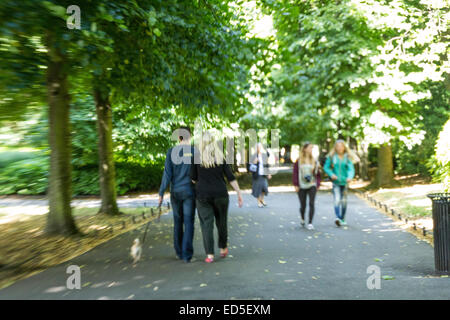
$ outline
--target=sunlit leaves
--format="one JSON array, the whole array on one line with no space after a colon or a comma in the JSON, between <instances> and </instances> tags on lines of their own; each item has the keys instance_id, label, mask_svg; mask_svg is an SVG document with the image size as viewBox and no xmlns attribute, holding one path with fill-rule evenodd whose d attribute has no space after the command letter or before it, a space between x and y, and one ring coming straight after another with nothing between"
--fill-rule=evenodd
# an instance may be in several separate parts
<instances>
[{"instance_id":1,"label":"sunlit leaves","mask_svg":"<svg viewBox=\"0 0 450 320\"><path fill-rule=\"evenodd\" d=\"M267 99L274 100L286 110L289 120L287 130L292 126L286 142L301 139L304 135L309 141L315 137L324 138L330 129L345 136L365 138L376 145L380 140L368 138L385 136L384 141L400 136L408 146L421 141L423 133L417 125L416 108L417 101L432 98L426 84L430 81L442 81L444 75L449 73L449 63L445 58L447 47L446 43L449 11L435 1L423 1L419 4L398 0L387 3L375 0L363 1L355 0L338 2L333 1L261 1L274 18L278 50L277 59L271 74L274 84ZM396 127L387 125L377 129L372 114L377 110L400 124ZM376 131L368 135L363 129ZM354 108L355 102L359 104L358 110Z\"/></svg>"}]
</instances>

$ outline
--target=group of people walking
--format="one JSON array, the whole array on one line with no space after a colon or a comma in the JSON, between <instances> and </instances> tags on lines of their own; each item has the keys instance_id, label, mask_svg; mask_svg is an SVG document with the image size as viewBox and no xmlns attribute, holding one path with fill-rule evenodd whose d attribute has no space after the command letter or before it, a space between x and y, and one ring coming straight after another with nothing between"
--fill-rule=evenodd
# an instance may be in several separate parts
<instances>
[{"instance_id":1,"label":"group of people walking","mask_svg":"<svg viewBox=\"0 0 450 320\"><path fill-rule=\"evenodd\" d=\"M237 193L238 206L242 208L243 200L237 180L225 158L222 150L211 131L202 134L199 150L190 144L191 133L189 127L180 127L184 134L178 134L179 143L167 152L164 171L159 193L159 204L161 205L166 189L170 186L170 200L172 205L174 228L174 247L177 258L187 263L191 261L193 254L193 240L196 208L198 213L206 256L205 262L210 263L215 262L214 225L216 226L218 235L218 245L221 258L226 258L229 253L228 244L228 219L229 197L226 180ZM300 224L313 231L313 220L315 208L315 197L320 181L321 164L313 156L313 144L305 143L301 150L299 158L294 165L292 180L300 201ZM334 209L336 217L335 222L337 226L346 225L345 217L347 205L347 192L348 184L354 176L353 156L343 140L338 140L326 159L323 170L333 182ZM264 198L268 193L268 181L271 177L268 163L269 153L263 149L262 144L258 144L254 155L250 157L248 169L252 174L252 194L257 200L258 208L267 206ZM305 221L305 215L308 202L309 206L308 224Z\"/></svg>"},{"instance_id":2,"label":"group of people walking","mask_svg":"<svg viewBox=\"0 0 450 320\"><path fill-rule=\"evenodd\" d=\"M332 180L332 188L334 203L335 223L338 227L347 224L345 217L347 206L347 196L348 184L353 178L355 174L354 166L352 160L356 158L343 140L337 140L333 148L327 157L324 165L323 170ZM300 207L301 225L305 227L305 213L307 205L307 198L309 206L308 229L313 230L314 228L312 224L315 210L315 198L317 190L320 184L320 174L321 166L318 160L313 157L313 145L308 142L302 146L299 158L294 164L292 180L300 201Z\"/></svg>"}]
</instances>

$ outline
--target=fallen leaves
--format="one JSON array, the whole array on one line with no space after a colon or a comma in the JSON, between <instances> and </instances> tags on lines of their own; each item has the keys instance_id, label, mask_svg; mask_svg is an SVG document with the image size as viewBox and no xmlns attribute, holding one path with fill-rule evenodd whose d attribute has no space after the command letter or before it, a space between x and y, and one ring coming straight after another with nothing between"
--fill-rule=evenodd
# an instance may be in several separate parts
<instances>
[{"instance_id":1,"label":"fallen leaves","mask_svg":"<svg viewBox=\"0 0 450 320\"><path fill-rule=\"evenodd\" d=\"M124 212L131 211L119 216L98 215L95 208L92 214L84 213L77 215L77 210L86 210L82 208L73 210L77 226L83 235L70 237L45 235L44 231L47 215L30 216L25 221L16 221L0 225L0 257L5 258L1 263L13 266L20 264L20 268L11 268L7 270L2 270L0 274L0 290L16 281L37 273L52 266L68 261L101 244L114 238L119 235L142 226L150 220L142 220L136 212L141 212L143 208L123 208ZM137 216L137 224L129 223L131 214ZM124 230L118 227L123 221L127 222ZM112 234L109 228L110 224L114 226ZM110 259L106 259L105 264L109 263ZM105 265L104 269L109 268Z\"/></svg>"}]
</instances>

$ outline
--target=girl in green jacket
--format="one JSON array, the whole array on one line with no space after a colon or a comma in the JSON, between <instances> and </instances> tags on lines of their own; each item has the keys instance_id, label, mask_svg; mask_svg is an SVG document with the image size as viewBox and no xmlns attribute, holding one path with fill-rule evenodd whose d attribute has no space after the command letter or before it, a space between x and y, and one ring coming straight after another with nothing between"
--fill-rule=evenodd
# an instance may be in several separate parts
<instances>
[{"instance_id":1,"label":"girl in green jacket","mask_svg":"<svg viewBox=\"0 0 450 320\"><path fill-rule=\"evenodd\" d=\"M330 177L333 182L333 187L334 207L336 218L335 222L337 226L346 225L345 217L347 206L347 196L348 184L353 178L355 173L354 166L351 159L355 159L356 158L347 146L343 140L337 140L334 147L329 154L324 165L324 172Z\"/></svg>"}]
</instances>

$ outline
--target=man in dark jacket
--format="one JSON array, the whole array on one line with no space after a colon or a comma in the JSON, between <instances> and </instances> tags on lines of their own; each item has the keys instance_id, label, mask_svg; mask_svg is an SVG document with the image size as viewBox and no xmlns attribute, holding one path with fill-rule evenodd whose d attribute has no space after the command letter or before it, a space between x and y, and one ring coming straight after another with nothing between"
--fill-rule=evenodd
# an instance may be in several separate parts
<instances>
[{"instance_id":1,"label":"man in dark jacket","mask_svg":"<svg viewBox=\"0 0 450 320\"><path fill-rule=\"evenodd\" d=\"M193 253L193 242L195 214L195 196L194 187L190 177L190 169L194 151L194 147L190 145L190 129L187 127L181 127L175 131L180 143L174 147L169 149L166 156L164 172L159 192L159 204L162 203L165 190L170 184L170 199L173 211L174 225L174 247L178 258L190 263Z\"/></svg>"}]
</instances>

